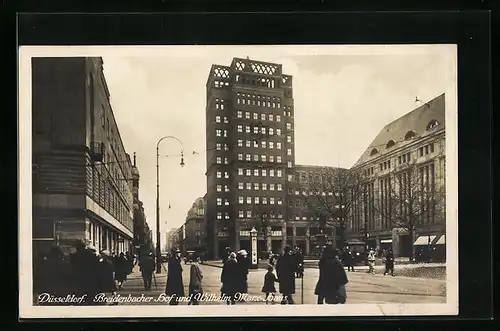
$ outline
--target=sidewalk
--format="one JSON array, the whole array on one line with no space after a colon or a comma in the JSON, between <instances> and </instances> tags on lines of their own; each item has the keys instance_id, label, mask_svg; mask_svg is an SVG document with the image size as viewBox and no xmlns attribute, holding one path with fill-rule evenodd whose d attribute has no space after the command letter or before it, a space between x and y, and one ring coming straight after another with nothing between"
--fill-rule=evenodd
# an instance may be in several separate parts
<instances>
[{"instance_id":1,"label":"sidewalk","mask_svg":"<svg viewBox=\"0 0 500 331\"><path fill-rule=\"evenodd\" d=\"M135 266L131 274L127 276L127 279L124 283L122 289L117 291L118 294L125 295L132 294L130 295L144 294L144 285L141 273L138 266ZM145 292L148 293L152 293L156 294L164 291L166 284L166 270L162 268L162 273L160 274L153 273L151 292Z\"/></svg>"}]
</instances>

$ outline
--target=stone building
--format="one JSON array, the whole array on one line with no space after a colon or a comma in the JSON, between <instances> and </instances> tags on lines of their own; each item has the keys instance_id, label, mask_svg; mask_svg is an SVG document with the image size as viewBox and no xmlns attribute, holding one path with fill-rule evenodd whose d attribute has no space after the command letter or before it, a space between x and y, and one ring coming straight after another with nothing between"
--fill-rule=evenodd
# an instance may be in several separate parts
<instances>
[{"instance_id":1,"label":"stone building","mask_svg":"<svg viewBox=\"0 0 500 331\"><path fill-rule=\"evenodd\" d=\"M283 74L281 65L277 64L240 58L234 58L229 66L212 65L207 83L206 128L207 199L206 210L208 255L212 257L219 257L227 245L235 249L250 249L250 230L264 219L268 222L272 229L269 248L280 252L286 244L286 195L288 182L292 180L295 150L294 145L294 110L292 80L291 76ZM265 241L264 226L259 229L259 242Z\"/></svg>"},{"instance_id":2,"label":"stone building","mask_svg":"<svg viewBox=\"0 0 500 331\"><path fill-rule=\"evenodd\" d=\"M117 252L123 252L132 249L133 228L132 164L123 144L110 102L110 97L103 71L103 62L101 58L71 57L73 58L32 58L32 102L33 228L32 233L34 253L42 252L55 243L70 250L77 240L85 240L101 250L106 249Z\"/></svg>"},{"instance_id":3,"label":"stone building","mask_svg":"<svg viewBox=\"0 0 500 331\"><path fill-rule=\"evenodd\" d=\"M430 245L435 246L439 249L444 248L446 227L445 200L445 95L442 94L398 119L386 125L374 139L351 169L363 178L361 187L350 216L349 237L367 240L369 246L380 248L392 248L397 256L412 256L415 246Z\"/></svg>"},{"instance_id":4,"label":"stone building","mask_svg":"<svg viewBox=\"0 0 500 331\"><path fill-rule=\"evenodd\" d=\"M185 232L185 241L184 245L187 250L199 250L204 249L206 244L206 239L205 206L204 197L198 197L190 209L187 214L185 224L184 222Z\"/></svg>"}]
</instances>

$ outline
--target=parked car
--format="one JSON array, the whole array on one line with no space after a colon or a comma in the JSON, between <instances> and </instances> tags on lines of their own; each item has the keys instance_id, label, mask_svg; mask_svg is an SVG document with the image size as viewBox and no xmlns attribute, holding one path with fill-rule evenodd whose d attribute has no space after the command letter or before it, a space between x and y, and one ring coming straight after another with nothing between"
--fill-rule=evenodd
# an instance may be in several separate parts
<instances>
[{"instance_id":1,"label":"parked car","mask_svg":"<svg viewBox=\"0 0 500 331\"><path fill-rule=\"evenodd\" d=\"M169 258L169 254L167 253L162 253L161 256L161 262L167 262Z\"/></svg>"},{"instance_id":2,"label":"parked car","mask_svg":"<svg viewBox=\"0 0 500 331\"><path fill-rule=\"evenodd\" d=\"M187 250L185 254L184 263L186 264L189 262L196 262L194 261L200 262L200 258L196 251L192 250Z\"/></svg>"}]
</instances>

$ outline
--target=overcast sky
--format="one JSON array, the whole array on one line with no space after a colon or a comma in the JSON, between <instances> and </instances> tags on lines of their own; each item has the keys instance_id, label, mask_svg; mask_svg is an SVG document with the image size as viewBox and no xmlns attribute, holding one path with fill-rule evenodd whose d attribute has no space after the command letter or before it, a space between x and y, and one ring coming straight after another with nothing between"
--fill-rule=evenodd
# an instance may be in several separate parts
<instances>
[{"instance_id":1,"label":"overcast sky","mask_svg":"<svg viewBox=\"0 0 500 331\"><path fill-rule=\"evenodd\" d=\"M455 81L455 46L436 45L432 46L360 46L356 47L336 46L262 46L212 47L194 46L130 49L114 47L102 53L105 76L110 90L112 106L126 150L131 156L136 152L140 175L140 198L143 202L148 222L155 235L155 177L155 149L158 138L171 134L182 140L186 154L184 169L179 166L179 157L165 157L160 160L160 194L162 235L166 229L181 226L192 203L206 192L205 165L205 123L206 81L212 64L229 65L234 56L283 64L283 73L293 75L295 111L295 129L296 163L348 167L353 165L384 125L421 105L415 102L415 97L427 101L454 87ZM160 149L160 155L179 154L180 144L173 140L164 140ZM190 155L194 150L200 155Z\"/></svg>"}]
</instances>

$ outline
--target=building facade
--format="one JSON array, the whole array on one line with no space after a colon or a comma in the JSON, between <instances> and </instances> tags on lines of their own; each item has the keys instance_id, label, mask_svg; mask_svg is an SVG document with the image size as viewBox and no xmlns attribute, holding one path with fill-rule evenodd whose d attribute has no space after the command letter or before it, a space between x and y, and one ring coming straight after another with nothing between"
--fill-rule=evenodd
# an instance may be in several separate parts
<instances>
[{"instance_id":1,"label":"building facade","mask_svg":"<svg viewBox=\"0 0 500 331\"><path fill-rule=\"evenodd\" d=\"M200 250L205 249L206 240L205 205L204 199L205 198L201 197L196 199L189 211L188 211L184 225L185 229L185 248L188 250Z\"/></svg>"},{"instance_id":2,"label":"building facade","mask_svg":"<svg viewBox=\"0 0 500 331\"><path fill-rule=\"evenodd\" d=\"M212 257L219 257L226 246L236 249L250 249L250 229L257 225L259 232L258 241L268 250L281 251L286 243L286 202L288 183L293 179L294 155L294 112L292 76L282 74L282 65L235 57L229 66L212 65L207 83L206 130L207 146L206 161L207 193L206 210L208 254ZM266 238L263 228L271 228L271 236Z\"/></svg>"},{"instance_id":3,"label":"building facade","mask_svg":"<svg viewBox=\"0 0 500 331\"><path fill-rule=\"evenodd\" d=\"M446 227L445 200L445 95L442 94L384 127L350 170L362 176L362 183L358 195L354 199L355 207L350 215L349 230L349 237L367 240L369 246L385 249L392 248L396 256L412 256L416 247L424 245L444 247Z\"/></svg>"},{"instance_id":4,"label":"building facade","mask_svg":"<svg viewBox=\"0 0 500 331\"><path fill-rule=\"evenodd\" d=\"M44 251L54 244L70 249L78 240L84 240L100 250L107 249L118 253L132 249L133 225L132 163L123 145L110 102L110 97L103 71L103 62L101 58L32 58L32 117L33 213L33 250L35 254Z\"/></svg>"}]
</instances>

